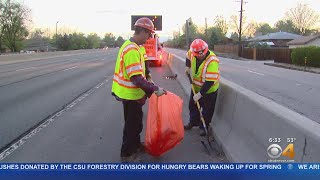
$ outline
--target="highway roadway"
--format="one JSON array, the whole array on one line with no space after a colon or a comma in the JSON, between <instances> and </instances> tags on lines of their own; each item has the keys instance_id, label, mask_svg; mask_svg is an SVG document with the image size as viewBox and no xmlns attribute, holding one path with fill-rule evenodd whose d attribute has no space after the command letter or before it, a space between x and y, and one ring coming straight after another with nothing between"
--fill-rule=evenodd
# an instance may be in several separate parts
<instances>
[{"instance_id":1,"label":"highway roadway","mask_svg":"<svg viewBox=\"0 0 320 180\"><path fill-rule=\"evenodd\" d=\"M272 100L316 122L320 123L320 74L317 74L286 69L268 66L263 64L266 61L254 61L236 60L227 58L219 57L220 63L220 70L221 76L231 81L256 93ZM174 59L182 62L180 63L185 63L185 55L186 51L184 50L173 49L167 48L166 50L171 53L177 58Z\"/></svg>"},{"instance_id":2,"label":"highway roadway","mask_svg":"<svg viewBox=\"0 0 320 180\"><path fill-rule=\"evenodd\" d=\"M104 79L106 75L113 73L108 71L106 57L110 52L101 51L95 53L89 52L84 54L51 58L46 58L39 60L30 61L1 65L0 68L0 116L1 120L0 133L0 147L4 147L13 140L17 138L29 129L56 112L60 110L68 103ZM115 58L115 53L108 55L112 58Z\"/></svg>"},{"instance_id":3,"label":"highway roadway","mask_svg":"<svg viewBox=\"0 0 320 180\"><path fill-rule=\"evenodd\" d=\"M1 150L0 155L0 162L119 162L123 122L122 104L115 100L111 93L112 78L118 49L110 49L73 55L49 58L42 58L38 60L0 65L0 144ZM185 138L181 144L160 158L153 158L147 155L142 156L143 161L148 162L224 162L228 160L223 156L219 157L214 155L208 156L200 142L199 129L195 129L185 133ZM165 64L163 67L155 67L151 68L152 73L155 83L180 96L184 100L183 115L184 124L188 121L188 98L180 85L176 80L167 79L164 77L173 75ZM144 120L146 117L147 105L144 105ZM145 137L142 133L142 142Z\"/></svg>"}]
</instances>

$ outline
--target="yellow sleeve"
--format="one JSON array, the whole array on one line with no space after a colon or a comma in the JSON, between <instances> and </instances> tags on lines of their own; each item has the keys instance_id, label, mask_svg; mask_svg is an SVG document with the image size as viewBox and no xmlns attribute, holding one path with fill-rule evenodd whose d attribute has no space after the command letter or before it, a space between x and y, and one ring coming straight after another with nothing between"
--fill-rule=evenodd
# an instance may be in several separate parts
<instances>
[{"instance_id":1,"label":"yellow sleeve","mask_svg":"<svg viewBox=\"0 0 320 180\"><path fill-rule=\"evenodd\" d=\"M189 49L186 54L186 58L190 60L191 60L191 51Z\"/></svg>"},{"instance_id":2,"label":"yellow sleeve","mask_svg":"<svg viewBox=\"0 0 320 180\"><path fill-rule=\"evenodd\" d=\"M140 63L141 56L140 52L136 49L133 49L129 51L123 56L124 58L124 64L127 74L129 77L130 78L135 75L139 75L139 74L143 75L143 68L141 66L141 61Z\"/></svg>"}]
</instances>

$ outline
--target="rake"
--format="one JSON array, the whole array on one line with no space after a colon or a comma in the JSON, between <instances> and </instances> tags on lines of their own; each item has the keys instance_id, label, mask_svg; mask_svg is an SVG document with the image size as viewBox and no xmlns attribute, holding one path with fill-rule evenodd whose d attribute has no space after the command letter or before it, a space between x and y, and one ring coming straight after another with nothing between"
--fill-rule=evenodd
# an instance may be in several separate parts
<instances>
[{"instance_id":1,"label":"rake","mask_svg":"<svg viewBox=\"0 0 320 180\"><path fill-rule=\"evenodd\" d=\"M201 139L201 143L204 147L206 151L209 155L211 154L210 151L214 151L217 155L222 155L222 153L219 149L215 148L212 144L212 142L216 142L213 140L211 142L210 137L211 137L213 133L212 132L212 128L210 127L207 128L202 112L202 109L199 102L200 101L196 101L196 103L200 116L201 121L204 128L206 134L206 138L208 145L202 140ZM193 94L196 94L195 91L193 84L193 82L191 74L187 73L186 73L191 85L192 90Z\"/></svg>"}]
</instances>

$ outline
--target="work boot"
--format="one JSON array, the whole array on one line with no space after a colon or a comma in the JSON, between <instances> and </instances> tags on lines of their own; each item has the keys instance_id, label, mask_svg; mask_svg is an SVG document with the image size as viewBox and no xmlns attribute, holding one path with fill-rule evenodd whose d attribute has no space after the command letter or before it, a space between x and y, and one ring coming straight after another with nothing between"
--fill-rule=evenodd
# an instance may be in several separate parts
<instances>
[{"instance_id":1,"label":"work boot","mask_svg":"<svg viewBox=\"0 0 320 180\"><path fill-rule=\"evenodd\" d=\"M206 133L203 127L201 130L200 128L200 136L206 136Z\"/></svg>"},{"instance_id":2,"label":"work boot","mask_svg":"<svg viewBox=\"0 0 320 180\"><path fill-rule=\"evenodd\" d=\"M121 157L121 162L124 163L131 163L138 162L142 162L142 161L137 155L137 153L135 153L129 156L127 156Z\"/></svg>"},{"instance_id":3,"label":"work boot","mask_svg":"<svg viewBox=\"0 0 320 180\"><path fill-rule=\"evenodd\" d=\"M184 129L186 130L190 130L195 126L191 123L186 124L188 125L184 125Z\"/></svg>"},{"instance_id":4,"label":"work boot","mask_svg":"<svg viewBox=\"0 0 320 180\"><path fill-rule=\"evenodd\" d=\"M145 147L144 142L141 142L140 145L137 150L137 153L145 153Z\"/></svg>"}]
</instances>

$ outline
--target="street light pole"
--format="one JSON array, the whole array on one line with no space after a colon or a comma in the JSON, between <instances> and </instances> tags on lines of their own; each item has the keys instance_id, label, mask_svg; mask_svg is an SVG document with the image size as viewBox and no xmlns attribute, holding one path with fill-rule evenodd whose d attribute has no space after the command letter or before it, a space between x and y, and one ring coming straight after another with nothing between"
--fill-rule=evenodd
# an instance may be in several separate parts
<instances>
[{"instance_id":1,"label":"street light pole","mask_svg":"<svg viewBox=\"0 0 320 180\"><path fill-rule=\"evenodd\" d=\"M56 46L58 49L57 45L58 47L57 40L57 25L59 22L58 20L56 23Z\"/></svg>"}]
</instances>

